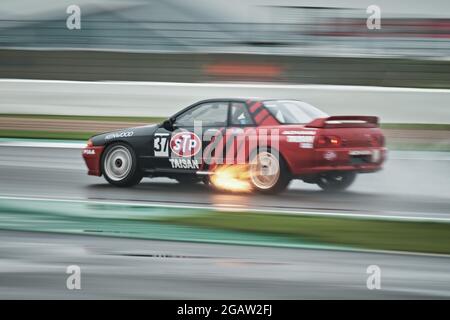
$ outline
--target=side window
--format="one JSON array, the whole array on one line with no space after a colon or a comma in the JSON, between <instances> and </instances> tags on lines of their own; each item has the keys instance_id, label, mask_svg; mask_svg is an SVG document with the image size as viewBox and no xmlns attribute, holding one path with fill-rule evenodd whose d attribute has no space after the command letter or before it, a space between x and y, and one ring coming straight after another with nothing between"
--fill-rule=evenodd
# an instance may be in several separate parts
<instances>
[{"instance_id":1,"label":"side window","mask_svg":"<svg viewBox=\"0 0 450 320\"><path fill-rule=\"evenodd\" d=\"M213 102L211 103L207 103L201 104L187 111L181 115L177 117L175 123L178 127L193 126L195 121L202 121L202 126L226 126L227 121L228 109L228 102Z\"/></svg>"},{"instance_id":2,"label":"side window","mask_svg":"<svg viewBox=\"0 0 450 320\"><path fill-rule=\"evenodd\" d=\"M231 105L230 120L230 124L233 125L249 125L254 124L245 104L240 102L233 102Z\"/></svg>"}]
</instances>

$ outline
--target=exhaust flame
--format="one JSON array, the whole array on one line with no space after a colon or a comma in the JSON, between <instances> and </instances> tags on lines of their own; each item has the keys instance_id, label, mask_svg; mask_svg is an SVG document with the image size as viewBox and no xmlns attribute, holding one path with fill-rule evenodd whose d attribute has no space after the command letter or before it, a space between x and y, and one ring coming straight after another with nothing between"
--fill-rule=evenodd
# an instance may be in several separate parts
<instances>
[{"instance_id":1,"label":"exhaust flame","mask_svg":"<svg viewBox=\"0 0 450 320\"><path fill-rule=\"evenodd\" d=\"M249 170L248 165L230 165L226 166L221 166L217 168L211 176L210 180L213 185L218 189L230 191L235 192L250 192L252 189L249 179Z\"/></svg>"}]
</instances>

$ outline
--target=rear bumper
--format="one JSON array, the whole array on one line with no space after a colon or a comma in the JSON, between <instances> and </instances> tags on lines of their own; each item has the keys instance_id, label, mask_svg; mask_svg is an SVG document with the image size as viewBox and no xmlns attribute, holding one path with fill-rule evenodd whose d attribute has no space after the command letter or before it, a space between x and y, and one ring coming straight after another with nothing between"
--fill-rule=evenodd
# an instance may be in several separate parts
<instances>
[{"instance_id":1,"label":"rear bumper","mask_svg":"<svg viewBox=\"0 0 450 320\"><path fill-rule=\"evenodd\" d=\"M327 166L315 167L308 169L304 170L303 169L301 174L316 174L333 171L354 171L360 173L370 173L379 171L383 168L382 167L381 165L361 165L357 166Z\"/></svg>"},{"instance_id":2,"label":"rear bumper","mask_svg":"<svg viewBox=\"0 0 450 320\"><path fill-rule=\"evenodd\" d=\"M85 147L82 152L82 155L88 169L88 175L99 176L103 175L102 174L100 165L100 161L101 157L104 147L102 146L94 146L90 147Z\"/></svg>"},{"instance_id":3,"label":"rear bumper","mask_svg":"<svg viewBox=\"0 0 450 320\"><path fill-rule=\"evenodd\" d=\"M304 159L298 160L304 165L295 165L292 171L294 175L302 175L317 174L332 171L354 171L360 173L366 173L375 172L381 170L387 156L387 149L383 147L372 147L370 148L355 148L315 149L311 150L309 160L304 161Z\"/></svg>"}]
</instances>

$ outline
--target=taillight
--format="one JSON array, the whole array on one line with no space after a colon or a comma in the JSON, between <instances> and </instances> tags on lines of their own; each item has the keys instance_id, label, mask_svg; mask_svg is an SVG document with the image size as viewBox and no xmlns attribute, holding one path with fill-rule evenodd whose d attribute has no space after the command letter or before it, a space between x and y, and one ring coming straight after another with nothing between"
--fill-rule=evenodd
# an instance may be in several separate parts
<instances>
[{"instance_id":1,"label":"taillight","mask_svg":"<svg viewBox=\"0 0 450 320\"><path fill-rule=\"evenodd\" d=\"M317 145L317 147L337 147L341 145L341 138L337 136L319 136L316 143Z\"/></svg>"},{"instance_id":2,"label":"taillight","mask_svg":"<svg viewBox=\"0 0 450 320\"><path fill-rule=\"evenodd\" d=\"M341 142L341 141L339 137L332 136L334 137L329 137L329 141L331 145L335 146L339 146Z\"/></svg>"},{"instance_id":3,"label":"taillight","mask_svg":"<svg viewBox=\"0 0 450 320\"><path fill-rule=\"evenodd\" d=\"M92 147L93 145L92 141L89 139L87 142L87 147Z\"/></svg>"},{"instance_id":4,"label":"taillight","mask_svg":"<svg viewBox=\"0 0 450 320\"><path fill-rule=\"evenodd\" d=\"M383 147L385 142L384 140L384 136L382 135L372 135L370 140L371 146L376 147Z\"/></svg>"}]
</instances>

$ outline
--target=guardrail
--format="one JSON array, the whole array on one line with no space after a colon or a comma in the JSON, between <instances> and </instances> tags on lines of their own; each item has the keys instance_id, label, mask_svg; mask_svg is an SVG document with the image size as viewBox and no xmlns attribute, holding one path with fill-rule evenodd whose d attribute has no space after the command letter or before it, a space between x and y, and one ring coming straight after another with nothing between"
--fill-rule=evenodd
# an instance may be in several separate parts
<instances>
[{"instance_id":1,"label":"guardrail","mask_svg":"<svg viewBox=\"0 0 450 320\"><path fill-rule=\"evenodd\" d=\"M379 116L384 123L450 123L450 90L351 86L306 85L190 83L150 82L89 82L38 80L14 80L2 79L0 83L0 113L118 116L168 116L188 105L202 99L222 97L257 97L298 99L308 102L333 115L351 114Z\"/></svg>"}]
</instances>

